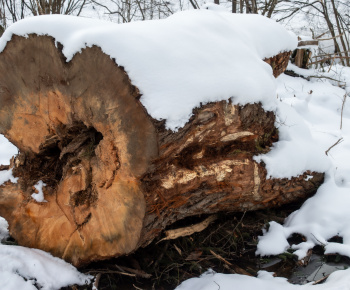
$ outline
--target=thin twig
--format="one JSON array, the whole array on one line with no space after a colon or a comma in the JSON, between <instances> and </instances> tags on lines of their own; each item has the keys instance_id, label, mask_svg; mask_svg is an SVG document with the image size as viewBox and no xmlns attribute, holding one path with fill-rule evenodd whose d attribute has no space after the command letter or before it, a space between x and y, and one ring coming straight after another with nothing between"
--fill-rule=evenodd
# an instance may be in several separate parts
<instances>
[{"instance_id":1,"label":"thin twig","mask_svg":"<svg viewBox=\"0 0 350 290\"><path fill-rule=\"evenodd\" d=\"M340 34L336 36L330 38L320 39L316 39L319 41L331 40L342 36L343 35L345 34L343 33L341 34Z\"/></svg>"},{"instance_id":2,"label":"thin twig","mask_svg":"<svg viewBox=\"0 0 350 290\"><path fill-rule=\"evenodd\" d=\"M323 243L312 233L311 234L319 244L320 244L324 247L327 245Z\"/></svg>"},{"instance_id":3,"label":"thin twig","mask_svg":"<svg viewBox=\"0 0 350 290\"><path fill-rule=\"evenodd\" d=\"M132 277L136 277L136 274L132 274L124 272L119 271L107 270L92 270L87 273L93 273L110 274L118 274Z\"/></svg>"},{"instance_id":4,"label":"thin twig","mask_svg":"<svg viewBox=\"0 0 350 290\"><path fill-rule=\"evenodd\" d=\"M313 76L309 76L305 79L310 80L310 78L319 78L319 79L323 78L338 82L339 83L343 83L344 86L346 83L342 81L329 77L325 76L317 76L311 75Z\"/></svg>"},{"instance_id":5,"label":"thin twig","mask_svg":"<svg viewBox=\"0 0 350 290\"><path fill-rule=\"evenodd\" d=\"M342 54L340 53L350 52L348 49L347 51L343 51L332 53L321 54L313 56L312 58L318 58L328 56L332 56Z\"/></svg>"},{"instance_id":6,"label":"thin twig","mask_svg":"<svg viewBox=\"0 0 350 290\"><path fill-rule=\"evenodd\" d=\"M213 281L213 282L219 287L218 290L222 289L221 288L220 286L217 282Z\"/></svg>"},{"instance_id":7,"label":"thin twig","mask_svg":"<svg viewBox=\"0 0 350 290\"><path fill-rule=\"evenodd\" d=\"M233 233L234 233L238 226L241 224L246 213L246 212L245 210L240 220L235 227L232 232Z\"/></svg>"},{"instance_id":8,"label":"thin twig","mask_svg":"<svg viewBox=\"0 0 350 290\"><path fill-rule=\"evenodd\" d=\"M133 284L133 287L138 290L145 290L141 288L140 288Z\"/></svg>"},{"instance_id":9,"label":"thin twig","mask_svg":"<svg viewBox=\"0 0 350 290\"><path fill-rule=\"evenodd\" d=\"M326 58L316 61L309 63L309 65L315 64L317 63L324 62L331 59L335 58L336 59L349 59L350 57L342 56L338 56L340 57L332 57Z\"/></svg>"},{"instance_id":10,"label":"thin twig","mask_svg":"<svg viewBox=\"0 0 350 290\"><path fill-rule=\"evenodd\" d=\"M345 94L343 99L341 111L341 116L340 127L340 131L342 129L342 125L343 115L343 111L347 95Z\"/></svg>"},{"instance_id":11,"label":"thin twig","mask_svg":"<svg viewBox=\"0 0 350 290\"><path fill-rule=\"evenodd\" d=\"M142 278L148 279L152 277L152 275L145 272L141 270L134 269L123 266L114 265L119 269L119 270L131 273Z\"/></svg>"},{"instance_id":12,"label":"thin twig","mask_svg":"<svg viewBox=\"0 0 350 290\"><path fill-rule=\"evenodd\" d=\"M343 138L341 138L327 150L326 149L325 153L328 157L328 152L334 147L340 143L342 142Z\"/></svg>"},{"instance_id":13,"label":"thin twig","mask_svg":"<svg viewBox=\"0 0 350 290\"><path fill-rule=\"evenodd\" d=\"M221 256L220 255L215 253L214 251L210 250L210 253L218 259L222 261L226 264L230 266L231 266L233 265Z\"/></svg>"}]
</instances>

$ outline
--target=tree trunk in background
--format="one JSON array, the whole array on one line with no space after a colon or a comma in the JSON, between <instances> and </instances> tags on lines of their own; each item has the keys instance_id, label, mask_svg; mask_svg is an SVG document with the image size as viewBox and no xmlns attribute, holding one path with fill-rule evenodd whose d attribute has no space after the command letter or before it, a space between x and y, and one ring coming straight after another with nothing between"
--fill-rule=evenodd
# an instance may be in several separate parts
<instances>
[{"instance_id":1,"label":"tree trunk in background","mask_svg":"<svg viewBox=\"0 0 350 290\"><path fill-rule=\"evenodd\" d=\"M211 103L195 109L189 122L177 132L166 130L163 123L152 119L140 102L138 89L132 85L125 71L97 47L86 48L67 63L51 37L31 35L28 39L14 36L0 55L0 132L19 148L20 153L12 162L14 175L19 178L17 183L8 182L0 187L0 215L8 220L11 234L20 245L43 249L78 266L97 260L130 253L139 247L149 244L164 228L178 220L191 216L225 211L236 212L273 207L307 197L314 193L323 180L323 173L307 172L303 175L289 179L267 179L265 165L254 162L253 156L270 150L272 143L278 140L274 114L263 110L259 104L241 106L226 102ZM276 75L285 69L288 52L267 60L273 67ZM36 191L34 187L41 179L46 185L43 189L46 202L38 202L30 196Z\"/></svg>"},{"instance_id":2,"label":"tree trunk in background","mask_svg":"<svg viewBox=\"0 0 350 290\"><path fill-rule=\"evenodd\" d=\"M237 0L232 0L232 13L236 13L237 11Z\"/></svg>"},{"instance_id":3,"label":"tree trunk in background","mask_svg":"<svg viewBox=\"0 0 350 290\"><path fill-rule=\"evenodd\" d=\"M293 52L291 60L295 65L301 68L307 69L308 68L308 64L311 57L312 53L309 49L303 49L299 48L301 49L297 49Z\"/></svg>"}]
</instances>

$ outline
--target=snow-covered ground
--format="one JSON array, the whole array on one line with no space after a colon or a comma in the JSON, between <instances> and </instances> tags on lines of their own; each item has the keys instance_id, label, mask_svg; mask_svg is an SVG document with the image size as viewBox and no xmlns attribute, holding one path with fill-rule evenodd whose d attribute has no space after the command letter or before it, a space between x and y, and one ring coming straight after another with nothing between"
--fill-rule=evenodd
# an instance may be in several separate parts
<instances>
[{"instance_id":1,"label":"snow-covered ground","mask_svg":"<svg viewBox=\"0 0 350 290\"><path fill-rule=\"evenodd\" d=\"M265 271L261 271L258 273L258 277L253 277L236 274L224 274L216 273L210 270L198 278L194 278L184 281L181 285L176 288L176 290L230 290L234 289L255 290L331 290L346 290L350 289L350 270L339 271L332 273L324 284L311 285L312 283L304 285L295 285L288 283L287 279L279 277L274 277L273 274Z\"/></svg>"},{"instance_id":2,"label":"snow-covered ground","mask_svg":"<svg viewBox=\"0 0 350 290\"><path fill-rule=\"evenodd\" d=\"M64 46L63 52L69 61L86 46L98 45L120 65L124 66L132 81L140 90L143 95L141 101L151 115L158 119L166 119L168 128L175 130L184 125L189 118L193 108L203 103L232 98L232 102L244 104L260 101L266 109L275 111L277 118L276 125L279 129L280 139L268 154L255 157L257 161L264 161L270 177L291 177L302 173L307 169L326 173L325 182L314 196L288 218L283 226L271 221L269 229L260 239L257 251L258 255L269 255L282 253L290 247L286 239L293 233L304 234L306 241L292 247L300 258L306 255L307 250L318 244L324 245L327 253L339 253L350 257L350 106L348 98L348 86L350 89L350 69L339 66L327 67L324 72L300 70L292 65L288 67L311 80L281 75L276 81L272 76L272 70L262 59L296 47L296 38L273 21L257 15L234 15L220 11L213 11L210 5L204 10L183 12L163 20L118 25L100 21L62 16L50 16L36 17L16 23L8 29L0 40L0 50L4 49L13 34L25 36L30 33L51 35ZM72 283L83 284L89 277L83 275L70 265L41 251L5 245L0 245L0 289L34 289L33 282L45 289L58 288ZM266 272L261 272L257 278L238 275L228 275L208 273L199 278L191 279L180 285L177 289L275 289L304 288L327 289L350 289L350 269L333 273L324 285L290 285L284 278L276 278ZM7 161L17 151L3 137L0 141L0 158ZM6 222L0 219L0 239L7 235ZM0 181L10 180L15 183L10 171L1 173ZM343 244L331 243L327 240L336 235L343 237ZM62 279L55 273L66 272Z\"/></svg>"}]
</instances>

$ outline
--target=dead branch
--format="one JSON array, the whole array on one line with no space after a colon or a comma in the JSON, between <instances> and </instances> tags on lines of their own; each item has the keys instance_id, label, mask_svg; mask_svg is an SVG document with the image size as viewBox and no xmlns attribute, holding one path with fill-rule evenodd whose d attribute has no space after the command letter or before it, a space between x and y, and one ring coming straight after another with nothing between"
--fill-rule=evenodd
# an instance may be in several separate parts
<instances>
[{"instance_id":1,"label":"dead branch","mask_svg":"<svg viewBox=\"0 0 350 290\"><path fill-rule=\"evenodd\" d=\"M325 153L328 157L328 152L334 147L343 141L343 138L340 138L337 142L332 145L329 149L325 151Z\"/></svg>"},{"instance_id":2,"label":"dead branch","mask_svg":"<svg viewBox=\"0 0 350 290\"><path fill-rule=\"evenodd\" d=\"M340 57L332 57L326 58L316 61L309 63L308 65L316 64L317 63L324 62L331 59L350 59L350 57L338 56Z\"/></svg>"},{"instance_id":3,"label":"dead branch","mask_svg":"<svg viewBox=\"0 0 350 290\"><path fill-rule=\"evenodd\" d=\"M207 218L203 221L197 224L186 227L170 230L165 231L166 237L160 240L159 242L166 240L175 239L186 236L192 235L193 233L200 232L207 228L211 222L212 222L217 219L217 215L212 215Z\"/></svg>"},{"instance_id":4,"label":"dead branch","mask_svg":"<svg viewBox=\"0 0 350 290\"><path fill-rule=\"evenodd\" d=\"M215 253L214 251L210 250L211 254L217 258L218 259L222 261L226 264L230 266L231 266L233 265L221 256L220 255Z\"/></svg>"},{"instance_id":5,"label":"dead branch","mask_svg":"<svg viewBox=\"0 0 350 290\"><path fill-rule=\"evenodd\" d=\"M131 277L136 277L136 274L132 274L124 272L111 270L97 269L98 270L94 270L87 272L90 274L96 273L100 273L101 275L104 274L118 274Z\"/></svg>"},{"instance_id":6,"label":"dead branch","mask_svg":"<svg viewBox=\"0 0 350 290\"><path fill-rule=\"evenodd\" d=\"M321 79L323 78L338 82L339 84L342 83L344 84L340 84L344 86L345 84L346 83L339 80L326 76L315 76L311 75L313 76L309 76L305 79L310 80L310 78L317 78Z\"/></svg>"},{"instance_id":7,"label":"dead branch","mask_svg":"<svg viewBox=\"0 0 350 290\"><path fill-rule=\"evenodd\" d=\"M316 58L328 56L330 57L336 55L338 55L342 53L345 53L345 51L339 51L341 52L329 53L320 55L316 55L311 58ZM350 52L348 49L346 52Z\"/></svg>"},{"instance_id":8,"label":"dead branch","mask_svg":"<svg viewBox=\"0 0 350 290\"><path fill-rule=\"evenodd\" d=\"M340 37L344 35L344 33L340 34L330 38L318 39L318 41L323 41L330 40Z\"/></svg>"},{"instance_id":9,"label":"dead branch","mask_svg":"<svg viewBox=\"0 0 350 290\"><path fill-rule=\"evenodd\" d=\"M152 277L152 275L145 272L141 270L133 269L128 267L115 265L120 271L124 272L128 272L134 274L139 277L143 278L148 279Z\"/></svg>"}]
</instances>

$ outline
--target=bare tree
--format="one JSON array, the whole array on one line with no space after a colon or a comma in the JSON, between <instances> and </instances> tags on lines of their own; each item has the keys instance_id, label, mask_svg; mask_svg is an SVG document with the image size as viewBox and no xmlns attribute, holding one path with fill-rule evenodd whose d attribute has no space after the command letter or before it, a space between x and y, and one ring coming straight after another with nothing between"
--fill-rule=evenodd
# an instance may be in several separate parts
<instances>
[{"instance_id":1,"label":"bare tree","mask_svg":"<svg viewBox=\"0 0 350 290\"><path fill-rule=\"evenodd\" d=\"M98 0L92 0L92 3L104 10L104 14L108 16L111 20L115 20L115 18L118 23L123 22L121 23L129 22L137 20L145 20L158 19L165 18L177 11L171 1L163 0L111 0L106 3L106 1L102 2ZM195 0L190 0L191 5L196 9L200 7ZM180 0L179 3L179 8L182 9L184 8L184 2Z\"/></svg>"},{"instance_id":2,"label":"bare tree","mask_svg":"<svg viewBox=\"0 0 350 290\"><path fill-rule=\"evenodd\" d=\"M56 14L76 15L80 15L81 11L85 7L87 0L30 0L28 1L22 1L26 7L30 10L33 15Z\"/></svg>"},{"instance_id":3,"label":"bare tree","mask_svg":"<svg viewBox=\"0 0 350 290\"><path fill-rule=\"evenodd\" d=\"M28 16L35 15L33 16L48 14L58 14L75 15L79 16L84 8L90 3L90 0L0 0L0 15L1 27L6 28L9 23L13 23Z\"/></svg>"}]
</instances>

